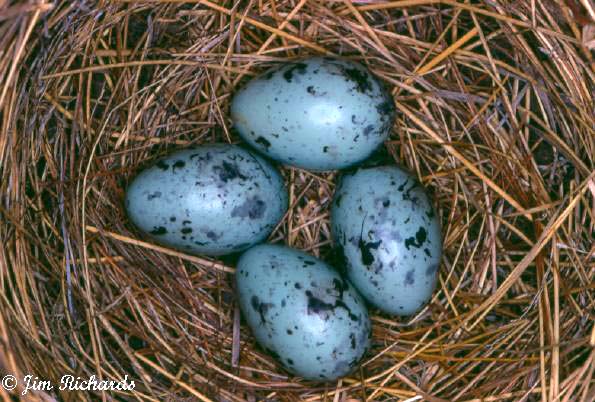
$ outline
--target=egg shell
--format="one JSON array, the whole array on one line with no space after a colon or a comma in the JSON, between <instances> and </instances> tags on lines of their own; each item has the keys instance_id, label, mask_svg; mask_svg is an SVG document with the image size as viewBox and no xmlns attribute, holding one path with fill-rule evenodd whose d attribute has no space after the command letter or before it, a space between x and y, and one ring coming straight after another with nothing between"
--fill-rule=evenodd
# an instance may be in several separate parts
<instances>
[{"instance_id":1,"label":"egg shell","mask_svg":"<svg viewBox=\"0 0 595 402\"><path fill-rule=\"evenodd\" d=\"M289 371L309 380L332 380L348 374L358 363L368 348L371 325L363 300L351 285L328 265L315 257L291 248L275 245L259 245L243 253L237 265L236 282L239 304L246 320L259 344L280 362Z\"/></svg>"},{"instance_id":2,"label":"egg shell","mask_svg":"<svg viewBox=\"0 0 595 402\"><path fill-rule=\"evenodd\" d=\"M179 151L171 154L140 173L130 184L126 193L126 208L131 221L142 231L161 244L195 254L218 255L241 251L266 239L287 210L288 196L282 177L272 165L252 151L237 146L224 144L213 144Z\"/></svg>"},{"instance_id":3,"label":"egg shell","mask_svg":"<svg viewBox=\"0 0 595 402\"><path fill-rule=\"evenodd\" d=\"M331 231L336 246L343 254L348 278L364 297L372 304L387 313L398 315L411 315L427 303L435 287L442 247L440 224L428 197L424 189L414 176L395 166L381 166L358 169L343 175L338 182L331 207Z\"/></svg>"},{"instance_id":4,"label":"egg shell","mask_svg":"<svg viewBox=\"0 0 595 402\"><path fill-rule=\"evenodd\" d=\"M234 96L231 106L231 116L235 127L246 142L270 157L286 164L312 170L328 170L344 168L365 160L388 136L394 120L394 101L378 79L360 64L338 58L315 57L284 65L252 80Z\"/></svg>"}]
</instances>

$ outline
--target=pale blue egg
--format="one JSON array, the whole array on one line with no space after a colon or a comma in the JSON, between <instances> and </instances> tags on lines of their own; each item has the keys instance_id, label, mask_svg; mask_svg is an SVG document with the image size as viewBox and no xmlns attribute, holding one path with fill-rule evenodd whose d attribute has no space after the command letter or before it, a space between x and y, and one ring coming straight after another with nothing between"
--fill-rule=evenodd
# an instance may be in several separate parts
<instances>
[{"instance_id":1,"label":"pale blue egg","mask_svg":"<svg viewBox=\"0 0 595 402\"><path fill-rule=\"evenodd\" d=\"M353 284L370 303L388 313L399 315L410 315L420 310L429 300L435 287L442 248L440 224L425 190L414 176L395 166L365 167L343 174L337 185L331 209L331 227L335 245L343 253L348 277Z\"/></svg>"},{"instance_id":2,"label":"pale blue egg","mask_svg":"<svg viewBox=\"0 0 595 402\"><path fill-rule=\"evenodd\" d=\"M237 293L241 310L258 343L279 361L287 370L307 379L320 381L336 379L349 373L356 367L369 346L371 325L363 300L351 285L323 261L305 253L291 248L274 245L258 245L245 252L238 262L236 274Z\"/></svg>"},{"instance_id":3,"label":"pale blue egg","mask_svg":"<svg viewBox=\"0 0 595 402\"><path fill-rule=\"evenodd\" d=\"M361 65L344 59L324 57L315 57L286 64L251 81L234 96L231 106L231 116L235 127L245 141L268 156L285 164L313 170L328 170L345 168L363 161L386 140L393 125L394 113L394 101L380 81Z\"/></svg>"},{"instance_id":4,"label":"pale blue egg","mask_svg":"<svg viewBox=\"0 0 595 402\"><path fill-rule=\"evenodd\" d=\"M288 197L282 176L272 165L254 152L237 146L224 144L213 144L179 151L169 155L140 173L130 184L126 193L126 208L131 221L143 232L161 244L195 254L218 255L241 251L266 239L287 211Z\"/></svg>"}]
</instances>

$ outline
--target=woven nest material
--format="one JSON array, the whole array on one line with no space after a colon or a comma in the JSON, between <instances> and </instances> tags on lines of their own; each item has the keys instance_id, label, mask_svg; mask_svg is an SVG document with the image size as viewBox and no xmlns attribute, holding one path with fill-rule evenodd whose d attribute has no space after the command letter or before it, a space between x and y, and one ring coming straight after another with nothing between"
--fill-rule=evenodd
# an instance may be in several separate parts
<instances>
[{"instance_id":1,"label":"woven nest material","mask_svg":"<svg viewBox=\"0 0 595 402\"><path fill-rule=\"evenodd\" d=\"M0 368L20 380L28 373L58 385L62 375L135 380L134 391L28 391L27 400L253 401L257 400L516 401L595 401L595 223L595 64L592 51L595 39L595 7L592 0L554 1L527 0L453 1L200 1L0 1L0 292ZM344 55L365 64L392 90L398 115L386 148L395 162L413 171L432 193L443 226L444 248L438 286L430 305L414 317L397 318L372 310L373 344L360 369L334 383L310 383L290 375L258 347L240 316L232 291L233 258L218 260L176 252L148 242L129 223L123 209L124 188L136 171L159 155L192 144L239 141L229 121L229 99L238 86L269 67L313 53ZM290 210L271 238L327 259L332 254L328 212L336 173L320 174L283 167L290 192Z\"/></svg>"}]
</instances>

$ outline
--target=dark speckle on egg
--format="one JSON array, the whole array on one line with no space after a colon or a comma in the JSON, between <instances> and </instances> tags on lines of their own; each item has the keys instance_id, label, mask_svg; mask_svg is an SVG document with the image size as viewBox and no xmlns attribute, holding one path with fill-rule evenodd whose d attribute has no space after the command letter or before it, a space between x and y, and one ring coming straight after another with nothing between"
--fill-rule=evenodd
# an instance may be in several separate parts
<instances>
[{"instance_id":1,"label":"dark speckle on egg","mask_svg":"<svg viewBox=\"0 0 595 402\"><path fill-rule=\"evenodd\" d=\"M308 314L315 314L325 318L325 320L329 318L329 312L330 312L337 308L342 308L346 310L350 319L353 321L358 321L358 317L352 313L350 308L339 298L335 298L334 303L327 302L319 298L313 294L310 290L306 290L305 294L307 297L308 302L307 307Z\"/></svg>"},{"instance_id":2,"label":"dark speckle on egg","mask_svg":"<svg viewBox=\"0 0 595 402\"><path fill-rule=\"evenodd\" d=\"M231 217L236 217L254 219L258 219L262 218L265 212L266 208L266 203L257 196L256 195L251 198L246 199L241 205L234 207L231 213Z\"/></svg>"},{"instance_id":3,"label":"dark speckle on egg","mask_svg":"<svg viewBox=\"0 0 595 402\"><path fill-rule=\"evenodd\" d=\"M418 188L418 182L415 180L413 180L409 188L405 189L404 190L404 185L403 185L399 187L399 191L402 191L402 200L405 201L410 201L414 204L417 204L418 198L417 196L411 194L412 190L414 190L417 186Z\"/></svg>"},{"instance_id":4,"label":"dark speckle on egg","mask_svg":"<svg viewBox=\"0 0 595 402\"><path fill-rule=\"evenodd\" d=\"M405 187L409 181L409 178L407 178L404 182L399 185L397 189L398 191L403 192L405 188Z\"/></svg>"},{"instance_id":5,"label":"dark speckle on egg","mask_svg":"<svg viewBox=\"0 0 595 402\"><path fill-rule=\"evenodd\" d=\"M414 274L415 276L415 272L412 268L412 270L407 270L404 283L409 286L414 284L415 283L415 279Z\"/></svg>"},{"instance_id":6,"label":"dark speckle on egg","mask_svg":"<svg viewBox=\"0 0 595 402\"><path fill-rule=\"evenodd\" d=\"M239 179L244 180L248 179L240 170L238 166L234 163L230 163L224 160L220 166L214 166L213 169L218 175L220 180L225 183L230 182L228 181Z\"/></svg>"},{"instance_id":7,"label":"dark speckle on egg","mask_svg":"<svg viewBox=\"0 0 595 402\"><path fill-rule=\"evenodd\" d=\"M150 233L153 235L163 235L167 234L167 230L166 228L162 226L157 226L159 227L155 227Z\"/></svg>"},{"instance_id":8,"label":"dark speckle on egg","mask_svg":"<svg viewBox=\"0 0 595 402\"><path fill-rule=\"evenodd\" d=\"M208 238L213 241L217 241L221 236L222 235L217 235L214 231L210 231L210 230L206 232L207 239ZM242 245L239 246L243 246L239 248L242 248L246 246L246 244Z\"/></svg>"},{"instance_id":9,"label":"dark speckle on egg","mask_svg":"<svg viewBox=\"0 0 595 402\"><path fill-rule=\"evenodd\" d=\"M418 248L422 247L422 245L426 242L427 238L427 233L424 227L419 227L414 237L410 237L406 239L405 240L405 245L408 250L411 246Z\"/></svg>"},{"instance_id":10,"label":"dark speckle on egg","mask_svg":"<svg viewBox=\"0 0 595 402\"><path fill-rule=\"evenodd\" d=\"M367 137L368 135L374 131L374 126L372 125L367 125L363 130L363 135Z\"/></svg>"},{"instance_id":11,"label":"dark speckle on egg","mask_svg":"<svg viewBox=\"0 0 595 402\"><path fill-rule=\"evenodd\" d=\"M176 172L175 171L176 169L180 169L184 167L185 165L185 161L181 160L178 160L173 164L172 171Z\"/></svg>"},{"instance_id":12,"label":"dark speckle on egg","mask_svg":"<svg viewBox=\"0 0 595 402\"><path fill-rule=\"evenodd\" d=\"M152 200L156 198L160 198L162 195L163 194L159 191L155 191L147 196L147 200L151 201Z\"/></svg>"},{"instance_id":13,"label":"dark speckle on egg","mask_svg":"<svg viewBox=\"0 0 595 402\"><path fill-rule=\"evenodd\" d=\"M267 150L270 148L271 144L272 143L262 136L259 136L255 141L256 143L261 145Z\"/></svg>"},{"instance_id":14,"label":"dark speckle on egg","mask_svg":"<svg viewBox=\"0 0 595 402\"><path fill-rule=\"evenodd\" d=\"M365 242L360 238L358 243L361 255L361 260L364 265L369 266L374 263L374 257L371 250L377 250L382 242L381 240L374 242Z\"/></svg>"},{"instance_id":15,"label":"dark speckle on egg","mask_svg":"<svg viewBox=\"0 0 595 402\"><path fill-rule=\"evenodd\" d=\"M161 160L156 163L156 165L157 167L162 170L166 170L169 169L169 165L162 160Z\"/></svg>"},{"instance_id":16,"label":"dark speckle on egg","mask_svg":"<svg viewBox=\"0 0 595 402\"><path fill-rule=\"evenodd\" d=\"M266 324L266 316L270 308L274 307L274 303L266 303L261 301L258 296L254 295L253 295L251 299L251 305L254 310L255 311L259 314L261 321L262 325Z\"/></svg>"}]
</instances>

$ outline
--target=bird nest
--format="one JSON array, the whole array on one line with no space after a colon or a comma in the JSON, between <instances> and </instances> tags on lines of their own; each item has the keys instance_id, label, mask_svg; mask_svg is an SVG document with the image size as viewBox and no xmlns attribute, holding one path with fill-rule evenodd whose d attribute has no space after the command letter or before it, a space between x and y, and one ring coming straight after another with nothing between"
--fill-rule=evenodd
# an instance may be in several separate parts
<instances>
[{"instance_id":1,"label":"bird nest","mask_svg":"<svg viewBox=\"0 0 595 402\"><path fill-rule=\"evenodd\" d=\"M527 0L285 1L132 0L55 2L11 0L0 3L0 275L0 365L3 375L14 375L19 384L12 394L24 392L26 374L55 384L53 389L28 390L28 400L162 400L243 401L268 400L505 401L595 401L595 249L594 245L595 85L595 12L592 0L552 1ZM240 142L229 121L229 100L239 85L272 66L309 55L340 55L363 63L386 84L394 98L398 116L385 147L392 160L414 172L432 195L442 224L444 249L437 288L429 305L416 316L398 318L372 310L372 345L361 366L349 376L332 383L308 382L287 373L257 345L239 313L232 285L235 257L216 260L175 251L153 244L134 229L123 211L124 190L134 173L158 156L185 146L216 142ZM337 172L317 173L282 167L290 195L290 209L268 241L284 243L332 261L328 211ZM77 391L57 389L61 376L135 381L133 391Z\"/></svg>"}]
</instances>

